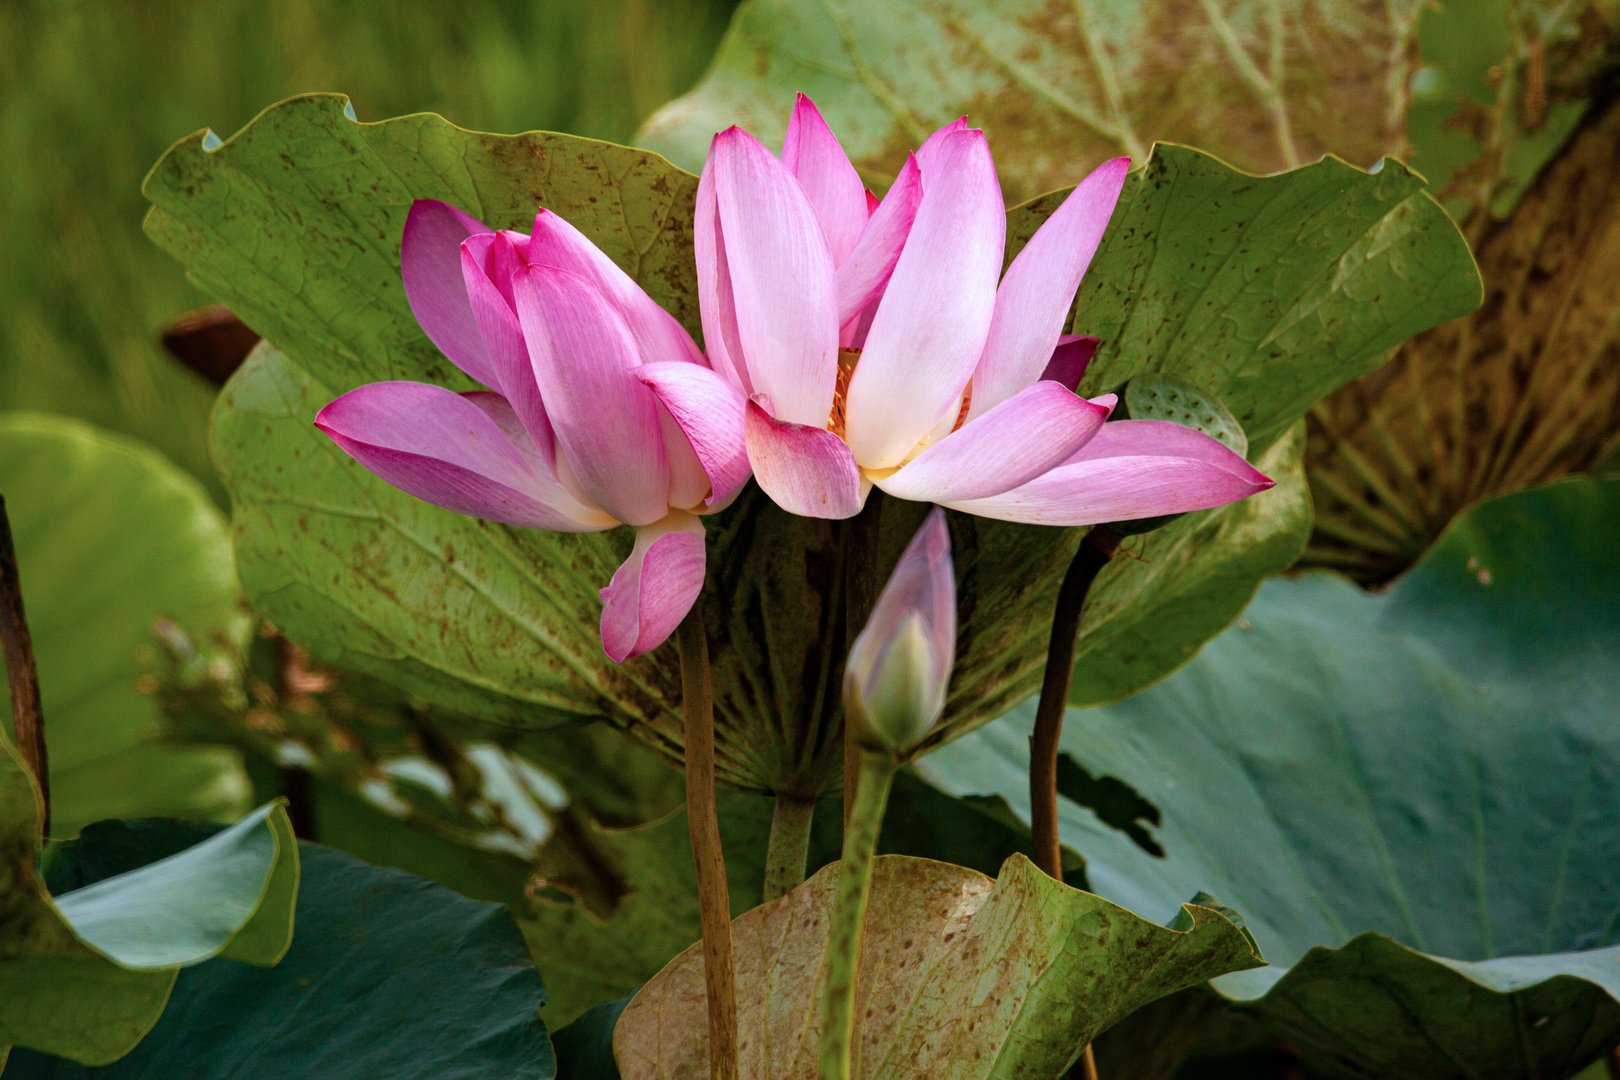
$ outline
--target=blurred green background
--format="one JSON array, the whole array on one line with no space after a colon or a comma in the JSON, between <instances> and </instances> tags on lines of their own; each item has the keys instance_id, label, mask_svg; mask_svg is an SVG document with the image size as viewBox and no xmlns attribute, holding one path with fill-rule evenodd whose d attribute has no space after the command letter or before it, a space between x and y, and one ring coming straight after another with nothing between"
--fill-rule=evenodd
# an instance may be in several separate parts
<instances>
[{"instance_id":1,"label":"blurred green background","mask_svg":"<svg viewBox=\"0 0 1620 1080\"><path fill-rule=\"evenodd\" d=\"M147 441L205 483L223 501L205 443L212 388L166 355L156 342L163 325L206 302L175 263L143 237L141 180L169 144L206 126L228 137L267 105L299 92L330 90L349 94L361 121L432 110L465 127L502 132L548 129L626 142L645 116L698 81L727 24L736 0L468 0L458 3L409 0L383 5L345 0L0 0L0 265L0 410L36 410L74 415Z\"/></svg>"}]
</instances>

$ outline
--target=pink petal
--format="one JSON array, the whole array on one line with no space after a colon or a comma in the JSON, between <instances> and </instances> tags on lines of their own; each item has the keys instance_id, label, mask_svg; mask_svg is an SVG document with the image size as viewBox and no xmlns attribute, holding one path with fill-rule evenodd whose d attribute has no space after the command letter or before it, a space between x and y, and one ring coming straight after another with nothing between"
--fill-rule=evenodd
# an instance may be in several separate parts
<instances>
[{"instance_id":1,"label":"pink petal","mask_svg":"<svg viewBox=\"0 0 1620 1080\"><path fill-rule=\"evenodd\" d=\"M845 435L859 463L869 470L899 465L960 396L982 352L991 321L1004 242L1005 211L990 152L982 131L953 132L942 138L933 170L923 163L924 194L912 228L865 341L864 349L848 387Z\"/></svg>"},{"instance_id":2,"label":"pink petal","mask_svg":"<svg viewBox=\"0 0 1620 1080\"><path fill-rule=\"evenodd\" d=\"M909 614L918 614L928 629L939 671L948 679L953 664L956 633L956 589L948 526L943 508L934 507L908 545L880 594L851 654L850 663L858 663L862 638L882 646L888 644ZM879 665L870 663L867 670Z\"/></svg>"},{"instance_id":3,"label":"pink petal","mask_svg":"<svg viewBox=\"0 0 1620 1080\"><path fill-rule=\"evenodd\" d=\"M1108 422L1092 440L1062 465L1013 490L992 497L952 503L953 508L979 516L1044 525L1075 526L1179 513L1224 505L1272 487L1275 483L1221 443L1195 430L1166 421L1125 421Z\"/></svg>"},{"instance_id":4,"label":"pink petal","mask_svg":"<svg viewBox=\"0 0 1620 1080\"><path fill-rule=\"evenodd\" d=\"M534 371L559 448L582 492L624 524L647 525L664 517L668 507L668 463L662 445L656 396L631 373L637 362L634 342L621 316L585 278L553 267L530 266L513 279L517 310Z\"/></svg>"},{"instance_id":5,"label":"pink petal","mask_svg":"<svg viewBox=\"0 0 1620 1080\"><path fill-rule=\"evenodd\" d=\"M789 121L781 159L786 170L797 179L816 215L828 243L835 267L841 265L855 247L868 218L864 186L842 147L810 98L800 92Z\"/></svg>"},{"instance_id":6,"label":"pink petal","mask_svg":"<svg viewBox=\"0 0 1620 1080\"><path fill-rule=\"evenodd\" d=\"M735 126L720 134L713 145L714 183L724 254L734 298L738 336L752 390L770 396L781 420L824 426L832 404L837 375L838 322L835 279L831 253L814 212L799 185L776 157L751 136Z\"/></svg>"},{"instance_id":7,"label":"pink petal","mask_svg":"<svg viewBox=\"0 0 1620 1080\"><path fill-rule=\"evenodd\" d=\"M868 217L875 212L880 204L880 200L868 189L864 191L866 203L867 215Z\"/></svg>"},{"instance_id":8,"label":"pink petal","mask_svg":"<svg viewBox=\"0 0 1620 1080\"><path fill-rule=\"evenodd\" d=\"M883 201L872 214L848 258L840 264L836 274L840 325L847 324L881 294L893 271L911 229L922 195L920 172L914 155L909 157Z\"/></svg>"},{"instance_id":9,"label":"pink petal","mask_svg":"<svg viewBox=\"0 0 1620 1080\"><path fill-rule=\"evenodd\" d=\"M699 179L694 212L694 248L701 319L708 361L712 367L746 395L753 392L739 337L734 298L714 187L715 156L712 147Z\"/></svg>"},{"instance_id":10,"label":"pink petal","mask_svg":"<svg viewBox=\"0 0 1620 1080\"><path fill-rule=\"evenodd\" d=\"M459 395L436 385L408 382L366 383L331 402L316 416L314 424L365 467L386 482L418 498L453 511L506 524L568 532L597 531L615 524L609 517L574 500L549 473L505 400L491 393Z\"/></svg>"},{"instance_id":11,"label":"pink petal","mask_svg":"<svg viewBox=\"0 0 1620 1080\"><path fill-rule=\"evenodd\" d=\"M875 483L887 493L903 499L944 503L999 494L1024 483L1058 465L1086 444L1103 426L1109 410L1079 397L1056 382L1042 381L934 444L897 472Z\"/></svg>"},{"instance_id":12,"label":"pink petal","mask_svg":"<svg viewBox=\"0 0 1620 1080\"><path fill-rule=\"evenodd\" d=\"M706 506L711 512L728 503L745 484L750 474L745 432L746 400L738 389L713 370L692 364L666 363L644 365L635 370L635 376L652 388L672 415L700 462L710 490Z\"/></svg>"},{"instance_id":13,"label":"pink petal","mask_svg":"<svg viewBox=\"0 0 1620 1080\"><path fill-rule=\"evenodd\" d=\"M574 226L550 211L542 209L536 216L527 251L527 261L531 264L552 266L570 271L590 281L623 317L636 342L642 361L681 360L704 364L701 352L678 321L649 297L630 276Z\"/></svg>"},{"instance_id":14,"label":"pink petal","mask_svg":"<svg viewBox=\"0 0 1620 1080\"><path fill-rule=\"evenodd\" d=\"M861 476L849 448L835 434L823 428L775 420L759 396L748 402L745 426L749 462L760 487L784 510L802 516L829 519L849 518L859 512L864 502Z\"/></svg>"},{"instance_id":15,"label":"pink petal","mask_svg":"<svg viewBox=\"0 0 1620 1080\"><path fill-rule=\"evenodd\" d=\"M971 130L965 116L952 121L933 132L914 153L926 176L934 167L939 153L946 140L953 134Z\"/></svg>"},{"instance_id":16,"label":"pink petal","mask_svg":"<svg viewBox=\"0 0 1620 1080\"><path fill-rule=\"evenodd\" d=\"M1039 379L1061 334L1078 287L1105 230L1124 183L1131 159L1122 157L1110 160L1093 171L1040 227L1009 267L996 295L994 320L973 377L974 391L969 417L978 416Z\"/></svg>"},{"instance_id":17,"label":"pink petal","mask_svg":"<svg viewBox=\"0 0 1620 1080\"><path fill-rule=\"evenodd\" d=\"M401 270L408 301L424 332L440 351L465 373L487 386L496 386L492 368L468 302L462 275L460 249L462 242L471 236L494 231L455 207L437 200L417 199L410 208L401 241Z\"/></svg>"},{"instance_id":18,"label":"pink petal","mask_svg":"<svg viewBox=\"0 0 1620 1080\"><path fill-rule=\"evenodd\" d=\"M601 636L606 654L617 663L649 651L666 641L693 606L702 590L705 573L704 527L698 517L675 510L664 519L638 529L634 549L600 594L604 605L601 620Z\"/></svg>"},{"instance_id":19,"label":"pink petal","mask_svg":"<svg viewBox=\"0 0 1620 1080\"><path fill-rule=\"evenodd\" d=\"M509 402L553 474L556 466L554 434L537 386L519 321L510 300L511 278L524 265L511 237L518 234L500 233L471 237L462 244L461 261L467 298L486 349L493 385Z\"/></svg>"},{"instance_id":20,"label":"pink petal","mask_svg":"<svg viewBox=\"0 0 1620 1080\"><path fill-rule=\"evenodd\" d=\"M1099 339L1087 336L1063 335L1060 339L1039 379L1045 381L1056 381L1072 391L1076 389L1099 345Z\"/></svg>"}]
</instances>

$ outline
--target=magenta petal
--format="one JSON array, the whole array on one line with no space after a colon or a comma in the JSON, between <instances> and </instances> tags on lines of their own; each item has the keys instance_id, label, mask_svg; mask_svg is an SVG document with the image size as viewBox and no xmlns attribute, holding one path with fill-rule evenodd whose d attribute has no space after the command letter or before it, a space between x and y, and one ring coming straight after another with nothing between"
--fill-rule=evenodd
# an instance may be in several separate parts
<instances>
[{"instance_id":1,"label":"magenta petal","mask_svg":"<svg viewBox=\"0 0 1620 1080\"><path fill-rule=\"evenodd\" d=\"M855 247L868 218L865 190L857 173L837 139L810 98L800 92L788 125L781 160L787 171L797 179L821 225L829 246L835 267L841 265Z\"/></svg>"},{"instance_id":2,"label":"magenta petal","mask_svg":"<svg viewBox=\"0 0 1620 1080\"><path fill-rule=\"evenodd\" d=\"M408 301L423 330L441 352L462 370L485 386L496 387L495 377L468 300L461 268L461 243L472 235L492 233L491 229L455 207L437 200L417 199L410 207L401 242L401 271Z\"/></svg>"},{"instance_id":3,"label":"magenta petal","mask_svg":"<svg viewBox=\"0 0 1620 1080\"><path fill-rule=\"evenodd\" d=\"M663 519L668 509L668 464L662 444L657 399L650 389L631 374L638 364L634 342L621 316L587 279L554 267L530 266L514 278L517 310L533 368L559 448L575 481L589 498L622 523L641 526Z\"/></svg>"},{"instance_id":4,"label":"magenta petal","mask_svg":"<svg viewBox=\"0 0 1620 1080\"><path fill-rule=\"evenodd\" d=\"M698 518L677 510L659 522L638 529L634 549L600 594L604 604L600 627L605 653L617 663L647 653L668 639L702 593L705 571L704 527Z\"/></svg>"},{"instance_id":5,"label":"magenta petal","mask_svg":"<svg viewBox=\"0 0 1620 1080\"><path fill-rule=\"evenodd\" d=\"M1219 442L1191 428L1164 421L1125 421L1106 423L1100 432L1063 464L1017 488L992 497L951 503L954 508L980 516L1042 525L1075 526L1179 513L1225 505L1274 486L1274 482Z\"/></svg>"},{"instance_id":6,"label":"magenta petal","mask_svg":"<svg viewBox=\"0 0 1620 1080\"><path fill-rule=\"evenodd\" d=\"M875 470L900 465L923 437L957 405L982 351L995 305L996 280L1002 263L1006 215L990 152L982 131L953 132L942 139L934 167L922 166L924 194L907 241L884 292L848 388L845 435L861 467Z\"/></svg>"},{"instance_id":7,"label":"magenta petal","mask_svg":"<svg viewBox=\"0 0 1620 1080\"><path fill-rule=\"evenodd\" d=\"M750 473L745 433L746 400L738 389L713 370L695 365L668 362L641 366L635 370L635 376L652 388L672 415L691 446L708 478L710 489L706 507L712 511L729 502L746 482Z\"/></svg>"},{"instance_id":8,"label":"magenta petal","mask_svg":"<svg viewBox=\"0 0 1620 1080\"><path fill-rule=\"evenodd\" d=\"M922 169L926 180L934 167L940 150L948 137L959 132L971 130L965 116L948 123L931 134L914 153Z\"/></svg>"},{"instance_id":9,"label":"magenta petal","mask_svg":"<svg viewBox=\"0 0 1620 1080\"><path fill-rule=\"evenodd\" d=\"M742 129L731 128L717 136L712 150L714 186L724 257L734 299L738 337L752 390L770 396L779 417L795 423L824 425L830 412L837 376L838 321L835 278L831 253L815 213L799 185L770 151Z\"/></svg>"},{"instance_id":10,"label":"magenta petal","mask_svg":"<svg viewBox=\"0 0 1620 1080\"><path fill-rule=\"evenodd\" d=\"M1107 419L1108 409L1079 397L1058 383L1042 381L934 444L897 472L876 483L886 492L902 499L947 503L999 494L1014 488L1062 463L1092 439Z\"/></svg>"},{"instance_id":11,"label":"magenta petal","mask_svg":"<svg viewBox=\"0 0 1620 1080\"><path fill-rule=\"evenodd\" d=\"M462 267L467 297L486 349L493 381L488 382L509 401L550 470L556 472L554 434L538 389L517 315L509 299L511 277L523 265L509 234L501 233L469 238L462 246ZM505 280L505 291L497 285L497 280Z\"/></svg>"},{"instance_id":12,"label":"magenta petal","mask_svg":"<svg viewBox=\"0 0 1620 1080\"><path fill-rule=\"evenodd\" d=\"M1041 381L1055 381L1075 391L1097 349L1100 342L1096 337L1073 335L1062 335L1040 377Z\"/></svg>"},{"instance_id":13,"label":"magenta petal","mask_svg":"<svg viewBox=\"0 0 1620 1080\"><path fill-rule=\"evenodd\" d=\"M997 291L994 320L973 377L974 392L969 418L979 415L1035 382L1047 365L1067 319L1077 289L1104 232L1121 191L1131 160L1122 157L1105 162L1085 178L1038 230L1010 266Z\"/></svg>"},{"instance_id":14,"label":"magenta petal","mask_svg":"<svg viewBox=\"0 0 1620 1080\"><path fill-rule=\"evenodd\" d=\"M909 157L883 201L872 214L848 258L839 265L836 275L840 326L847 324L882 293L899 258L912 226L922 195L920 171L914 156Z\"/></svg>"},{"instance_id":15,"label":"magenta petal","mask_svg":"<svg viewBox=\"0 0 1620 1080\"><path fill-rule=\"evenodd\" d=\"M410 382L388 382L363 385L331 402L315 417L315 424L361 464L388 483L420 499L459 513L512 525L560 531L597 531L615 524L605 515L574 500L548 472L508 405L496 394L459 395L439 386Z\"/></svg>"},{"instance_id":16,"label":"magenta petal","mask_svg":"<svg viewBox=\"0 0 1620 1080\"><path fill-rule=\"evenodd\" d=\"M783 510L802 516L838 520L856 515L863 505L862 480L851 451L836 435L825 429L775 420L757 398L748 402L745 425L749 463L760 486Z\"/></svg>"}]
</instances>

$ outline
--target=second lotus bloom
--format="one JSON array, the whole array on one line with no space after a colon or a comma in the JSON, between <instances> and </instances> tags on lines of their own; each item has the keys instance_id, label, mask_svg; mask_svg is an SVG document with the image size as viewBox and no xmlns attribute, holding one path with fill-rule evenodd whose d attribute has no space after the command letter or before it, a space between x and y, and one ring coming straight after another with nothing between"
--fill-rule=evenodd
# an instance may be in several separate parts
<instances>
[{"instance_id":1,"label":"second lotus bloom","mask_svg":"<svg viewBox=\"0 0 1620 1080\"><path fill-rule=\"evenodd\" d=\"M901 499L933 502L983 516L1059 525L1077 525L1214 507L1265 489L1272 483L1235 453L1197 432L1159 421L1107 421L1115 399L1086 400L1072 392L1097 342L1062 334L1078 285L1102 237L1126 176L1128 159L1110 160L1087 177L1042 226L1002 277L1006 215L985 134L958 121L939 130L911 155L882 202L871 199L833 134L808 98L799 96L780 159L738 127L716 135L696 195L696 253L703 326L710 365L747 396L746 453L759 485L790 513L840 519L858 513L873 485Z\"/></svg>"}]
</instances>

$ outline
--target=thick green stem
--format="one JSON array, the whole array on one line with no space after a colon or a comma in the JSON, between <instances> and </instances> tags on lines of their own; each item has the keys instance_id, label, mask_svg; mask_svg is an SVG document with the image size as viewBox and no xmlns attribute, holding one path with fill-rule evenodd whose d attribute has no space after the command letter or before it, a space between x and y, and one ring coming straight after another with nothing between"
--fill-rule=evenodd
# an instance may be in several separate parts
<instances>
[{"instance_id":1,"label":"thick green stem","mask_svg":"<svg viewBox=\"0 0 1620 1080\"><path fill-rule=\"evenodd\" d=\"M34 653L25 614L14 546L3 497L0 497L0 634L10 692L14 733L19 754L37 782L42 802L41 833L48 837L50 826L50 795L48 762Z\"/></svg>"},{"instance_id":2,"label":"thick green stem","mask_svg":"<svg viewBox=\"0 0 1620 1080\"><path fill-rule=\"evenodd\" d=\"M716 810L712 691L706 632L699 607L695 606L677 627L677 637L682 675L688 824L697 878L704 951L709 1026L710 1080L738 1080L738 1019L732 947L729 897Z\"/></svg>"},{"instance_id":3,"label":"thick green stem","mask_svg":"<svg viewBox=\"0 0 1620 1080\"><path fill-rule=\"evenodd\" d=\"M860 513L847 523L845 555L845 602L846 606L845 637L846 653L862 631L875 605L880 589L877 571L878 547L884 494L879 489L872 489ZM850 726L846 720L844 744L844 820L846 833L850 825L859 773L860 750L853 740Z\"/></svg>"},{"instance_id":4,"label":"thick green stem","mask_svg":"<svg viewBox=\"0 0 1620 1080\"><path fill-rule=\"evenodd\" d=\"M778 792L775 797L774 812L770 830L763 888L763 900L770 901L783 896L805 880L808 850L816 802L814 798L806 798Z\"/></svg>"},{"instance_id":5,"label":"thick green stem","mask_svg":"<svg viewBox=\"0 0 1620 1080\"><path fill-rule=\"evenodd\" d=\"M885 753L861 750L857 793L846 829L841 867L824 966L824 989L820 1042L820 1080L849 1080L852 1074L852 1050L855 1038L855 1007L861 943L872 875L872 862L892 781L898 765Z\"/></svg>"}]
</instances>

